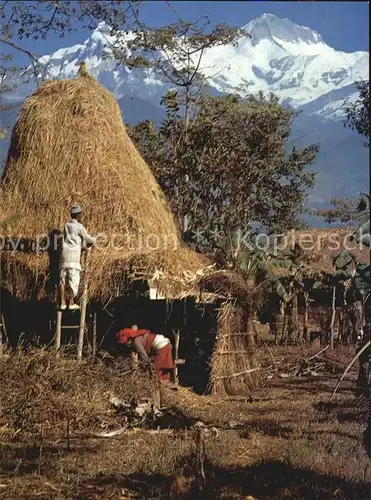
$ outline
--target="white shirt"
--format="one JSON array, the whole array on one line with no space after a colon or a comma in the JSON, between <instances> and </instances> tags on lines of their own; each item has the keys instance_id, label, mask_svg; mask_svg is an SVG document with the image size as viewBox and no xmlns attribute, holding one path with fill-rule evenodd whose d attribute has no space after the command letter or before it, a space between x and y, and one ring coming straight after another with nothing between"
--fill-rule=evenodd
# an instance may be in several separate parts
<instances>
[{"instance_id":1,"label":"white shirt","mask_svg":"<svg viewBox=\"0 0 371 500\"><path fill-rule=\"evenodd\" d=\"M153 348L156 352L170 343L170 340L164 336L160 334L156 334L156 335L152 344L152 350Z\"/></svg>"},{"instance_id":2,"label":"white shirt","mask_svg":"<svg viewBox=\"0 0 371 500\"><path fill-rule=\"evenodd\" d=\"M81 266L80 262L81 256L81 249L95 244L96 240L88 234L84 226L75 219L73 219L66 223L64 229L61 254L60 269L65 269L67 268L81 270Z\"/></svg>"}]
</instances>

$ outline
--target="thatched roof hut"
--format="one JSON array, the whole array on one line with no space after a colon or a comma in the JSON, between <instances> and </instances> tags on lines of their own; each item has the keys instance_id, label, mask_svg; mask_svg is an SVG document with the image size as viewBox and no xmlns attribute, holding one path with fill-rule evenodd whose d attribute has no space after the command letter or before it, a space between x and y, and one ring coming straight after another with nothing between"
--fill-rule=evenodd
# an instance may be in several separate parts
<instances>
[{"instance_id":1,"label":"thatched roof hut","mask_svg":"<svg viewBox=\"0 0 371 500\"><path fill-rule=\"evenodd\" d=\"M206 274L210 261L182 245L174 219L168 207L163 193L149 168L129 138L122 120L120 109L114 97L88 74L75 79L48 81L28 98L22 108L13 132L7 160L0 185L0 219L9 221L6 231L8 237L36 240L61 228L68 217L70 205L75 202L83 205L86 225L90 234L100 235L98 248L92 251L89 260L89 297L100 299L121 294L125 283L138 279L155 280L165 297L172 298L196 294L198 278ZM41 298L46 295L49 275L49 257L47 252L2 251L2 285L23 300L32 297Z\"/></svg>"}]
</instances>

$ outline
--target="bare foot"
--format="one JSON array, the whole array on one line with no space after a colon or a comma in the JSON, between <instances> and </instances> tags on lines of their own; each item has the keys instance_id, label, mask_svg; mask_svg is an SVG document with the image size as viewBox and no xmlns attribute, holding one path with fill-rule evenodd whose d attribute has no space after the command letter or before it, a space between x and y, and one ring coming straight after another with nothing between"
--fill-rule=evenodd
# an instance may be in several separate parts
<instances>
[{"instance_id":1,"label":"bare foot","mask_svg":"<svg viewBox=\"0 0 371 500\"><path fill-rule=\"evenodd\" d=\"M69 305L69 310L79 310L80 308L80 306L78 304L74 303Z\"/></svg>"}]
</instances>

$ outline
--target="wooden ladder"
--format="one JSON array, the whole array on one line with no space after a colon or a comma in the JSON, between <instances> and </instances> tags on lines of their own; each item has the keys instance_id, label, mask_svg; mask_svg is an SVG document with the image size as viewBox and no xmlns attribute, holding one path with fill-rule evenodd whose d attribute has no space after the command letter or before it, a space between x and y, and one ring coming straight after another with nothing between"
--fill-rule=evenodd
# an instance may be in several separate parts
<instances>
[{"instance_id":1,"label":"wooden ladder","mask_svg":"<svg viewBox=\"0 0 371 500\"><path fill-rule=\"evenodd\" d=\"M57 311L56 332L55 337L55 344L56 356L59 357L60 353L61 339L62 329L79 329L77 349L77 357L78 361L82 361L83 345L85 328L86 320L86 314L88 298L87 283L86 273L87 261L86 257L85 272L84 289L82 297L80 303L80 310L76 310L80 312L80 320L79 325L68 325L64 326L62 321L63 313L66 311L58 310Z\"/></svg>"}]
</instances>

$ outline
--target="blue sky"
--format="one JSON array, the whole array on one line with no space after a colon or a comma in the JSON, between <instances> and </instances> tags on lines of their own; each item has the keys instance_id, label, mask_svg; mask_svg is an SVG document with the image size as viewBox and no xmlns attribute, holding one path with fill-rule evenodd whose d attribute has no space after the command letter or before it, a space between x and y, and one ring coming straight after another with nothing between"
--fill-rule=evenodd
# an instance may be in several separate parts
<instances>
[{"instance_id":1,"label":"blue sky","mask_svg":"<svg viewBox=\"0 0 371 500\"><path fill-rule=\"evenodd\" d=\"M329 2L257 1L176 1L170 2L180 15L192 19L196 19L202 15L208 15L213 22L225 22L232 25L244 25L264 13L271 13L283 18L287 18L294 22L311 28L319 32L327 43L336 49L348 52L359 50L369 51L369 25L368 2L343 2L339 1ZM143 11L144 18L155 25L161 22L166 23L174 19L174 15L163 1L148 1Z\"/></svg>"},{"instance_id":2,"label":"blue sky","mask_svg":"<svg viewBox=\"0 0 371 500\"><path fill-rule=\"evenodd\" d=\"M305 2L257 1L174 1L170 3L181 17L191 20L208 15L213 25L223 21L231 25L242 26L264 13L271 13L284 18L286 17L295 23L310 27L321 34L325 42L336 49L351 52L358 50L369 51L369 25L368 2L317 2L311 1ZM51 53L59 48L83 42L89 35L89 31L76 26L78 30L68 35L62 40L53 34L45 41L28 41L28 47L38 55ZM155 26L167 24L173 22L176 18L174 13L164 1L147 1L142 10L142 18L146 24Z\"/></svg>"}]
</instances>

